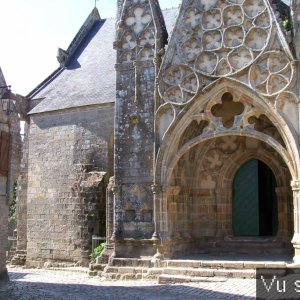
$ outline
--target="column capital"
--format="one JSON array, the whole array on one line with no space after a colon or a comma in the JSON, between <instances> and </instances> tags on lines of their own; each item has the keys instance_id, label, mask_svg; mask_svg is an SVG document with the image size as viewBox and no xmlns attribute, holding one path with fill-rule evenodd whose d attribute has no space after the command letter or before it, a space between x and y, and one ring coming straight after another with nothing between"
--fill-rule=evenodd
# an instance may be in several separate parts
<instances>
[{"instance_id":1,"label":"column capital","mask_svg":"<svg viewBox=\"0 0 300 300\"><path fill-rule=\"evenodd\" d=\"M121 191L121 185L119 184L115 184L111 187L113 188L111 189L114 195L116 196L120 195Z\"/></svg>"},{"instance_id":2,"label":"column capital","mask_svg":"<svg viewBox=\"0 0 300 300\"><path fill-rule=\"evenodd\" d=\"M153 184L152 186L151 184L151 189L153 193L154 194L158 194L162 192L162 186L157 184Z\"/></svg>"},{"instance_id":3,"label":"column capital","mask_svg":"<svg viewBox=\"0 0 300 300\"><path fill-rule=\"evenodd\" d=\"M293 191L300 191L300 180L295 180L291 181L291 186Z\"/></svg>"}]
</instances>

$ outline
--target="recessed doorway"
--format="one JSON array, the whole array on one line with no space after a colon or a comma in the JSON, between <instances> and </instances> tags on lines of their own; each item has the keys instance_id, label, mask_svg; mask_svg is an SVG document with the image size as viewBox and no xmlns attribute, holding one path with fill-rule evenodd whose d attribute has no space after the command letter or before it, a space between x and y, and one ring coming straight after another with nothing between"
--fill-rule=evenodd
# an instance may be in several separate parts
<instances>
[{"instance_id":1,"label":"recessed doorway","mask_svg":"<svg viewBox=\"0 0 300 300\"><path fill-rule=\"evenodd\" d=\"M275 190L276 186L276 181L273 172L266 164L261 161L256 159L252 159L243 164L237 172L234 179L233 186L233 201L232 205L233 213L233 234L236 236L274 236L277 234L278 222L278 215L277 202Z\"/></svg>"}]
</instances>

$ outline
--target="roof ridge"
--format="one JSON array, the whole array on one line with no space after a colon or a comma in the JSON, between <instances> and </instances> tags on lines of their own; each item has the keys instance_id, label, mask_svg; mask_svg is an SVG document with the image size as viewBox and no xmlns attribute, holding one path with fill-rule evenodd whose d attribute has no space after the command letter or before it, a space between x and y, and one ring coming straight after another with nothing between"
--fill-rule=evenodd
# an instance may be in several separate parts
<instances>
[{"instance_id":1,"label":"roof ridge","mask_svg":"<svg viewBox=\"0 0 300 300\"><path fill-rule=\"evenodd\" d=\"M27 96L28 100L38 99L42 101L33 109L32 113L40 113L72 108L77 107L110 103L115 102L115 70L114 65L116 62L116 56L113 50L113 46L115 27L115 17L97 20L78 46L76 51L63 66L60 66L33 90ZM177 14L178 9L175 8L163 11L167 29L170 30L176 13ZM96 57L100 54L100 57Z\"/></svg>"},{"instance_id":2,"label":"roof ridge","mask_svg":"<svg viewBox=\"0 0 300 300\"><path fill-rule=\"evenodd\" d=\"M55 70L46 78L35 88L25 97L29 99L33 98L40 90L41 90L48 84L58 76L64 69L64 67L59 67Z\"/></svg>"},{"instance_id":3,"label":"roof ridge","mask_svg":"<svg viewBox=\"0 0 300 300\"><path fill-rule=\"evenodd\" d=\"M64 50L61 48L58 49L57 57L58 63L59 61L61 67L65 66L76 51L80 45L81 43L87 35L96 22L101 20L101 18L98 10L96 6L94 8L83 24L74 38L71 42L67 50Z\"/></svg>"}]
</instances>

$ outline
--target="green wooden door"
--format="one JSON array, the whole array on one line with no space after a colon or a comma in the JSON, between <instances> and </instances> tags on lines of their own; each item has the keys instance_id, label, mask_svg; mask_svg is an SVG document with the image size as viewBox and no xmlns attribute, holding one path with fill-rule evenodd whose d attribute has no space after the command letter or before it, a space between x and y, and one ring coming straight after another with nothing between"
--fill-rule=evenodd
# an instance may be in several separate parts
<instances>
[{"instance_id":1,"label":"green wooden door","mask_svg":"<svg viewBox=\"0 0 300 300\"><path fill-rule=\"evenodd\" d=\"M235 176L233 186L233 232L235 236L259 236L259 204L258 171L258 161L254 159L247 162L239 169Z\"/></svg>"}]
</instances>

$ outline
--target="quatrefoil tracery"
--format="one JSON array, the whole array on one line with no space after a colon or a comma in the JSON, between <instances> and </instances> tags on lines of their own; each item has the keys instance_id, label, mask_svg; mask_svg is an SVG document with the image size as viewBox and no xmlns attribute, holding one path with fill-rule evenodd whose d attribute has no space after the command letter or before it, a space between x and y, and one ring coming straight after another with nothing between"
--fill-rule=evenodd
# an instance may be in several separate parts
<instances>
[{"instance_id":1,"label":"quatrefoil tracery","mask_svg":"<svg viewBox=\"0 0 300 300\"><path fill-rule=\"evenodd\" d=\"M132 6L127 7L127 17L123 21L126 29L122 33L120 38L121 46L120 63L128 63L133 61L137 59L140 60L149 60L154 58L155 36L154 31L154 27L152 17L148 7L145 5L144 0L135 0Z\"/></svg>"},{"instance_id":2,"label":"quatrefoil tracery","mask_svg":"<svg viewBox=\"0 0 300 300\"><path fill-rule=\"evenodd\" d=\"M194 5L186 9L183 15L179 21L179 25L175 34L178 43L176 44L177 50L173 54L180 56L176 59L189 66L199 78L202 76L215 78L233 75L251 65L254 61L260 57L267 45L271 34L271 19L270 14L264 0L196 0ZM163 97L165 90L172 87L167 87L162 84L159 87L160 93ZM180 102L183 98L173 101L181 104L189 101L194 97L191 97L184 102ZM166 71L161 73L161 77L167 76L169 70L165 67Z\"/></svg>"},{"instance_id":3,"label":"quatrefoil tracery","mask_svg":"<svg viewBox=\"0 0 300 300\"><path fill-rule=\"evenodd\" d=\"M293 76L294 69L290 61L285 54L278 51L271 51L263 54L259 60L251 67L250 74L250 82L253 88L262 94L266 96L272 96L277 95L281 92L285 90L289 85Z\"/></svg>"},{"instance_id":4,"label":"quatrefoil tracery","mask_svg":"<svg viewBox=\"0 0 300 300\"><path fill-rule=\"evenodd\" d=\"M167 70L163 79L164 81L163 83L165 88L163 96L167 101L177 103L184 103L195 96L198 90L199 86L199 81L196 75L192 69L184 65L178 65Z\"/></svg>"},{"instance_id":5,"label":"quatrefoil tracery","mask_svg":"<svg viewBox=\"0 0 300 300\"><path fill-rule=\"evenodd\" d=\"M180 145L180 147L184 147L184 145L197 136L202 136L214 134L220 132L224 133L227 131L240 131L251 132L257 134L264 134L285 148L285 143L277 128L265 114L264 111L250 103L248 103L249 99L238 97L238 98L229 92L225 92L219 100L217 99L211 100L206 106L201 113L196 113L192 116L191 125L193 125L196 121L199 126L203 124L200 131L196 132L192 136L186 135L186 137ZM224 149L228 147L227 151L232 151L228 145L223 145ZM189 126L186 131L191 127Z\"/></svg>"}]
</instances>

